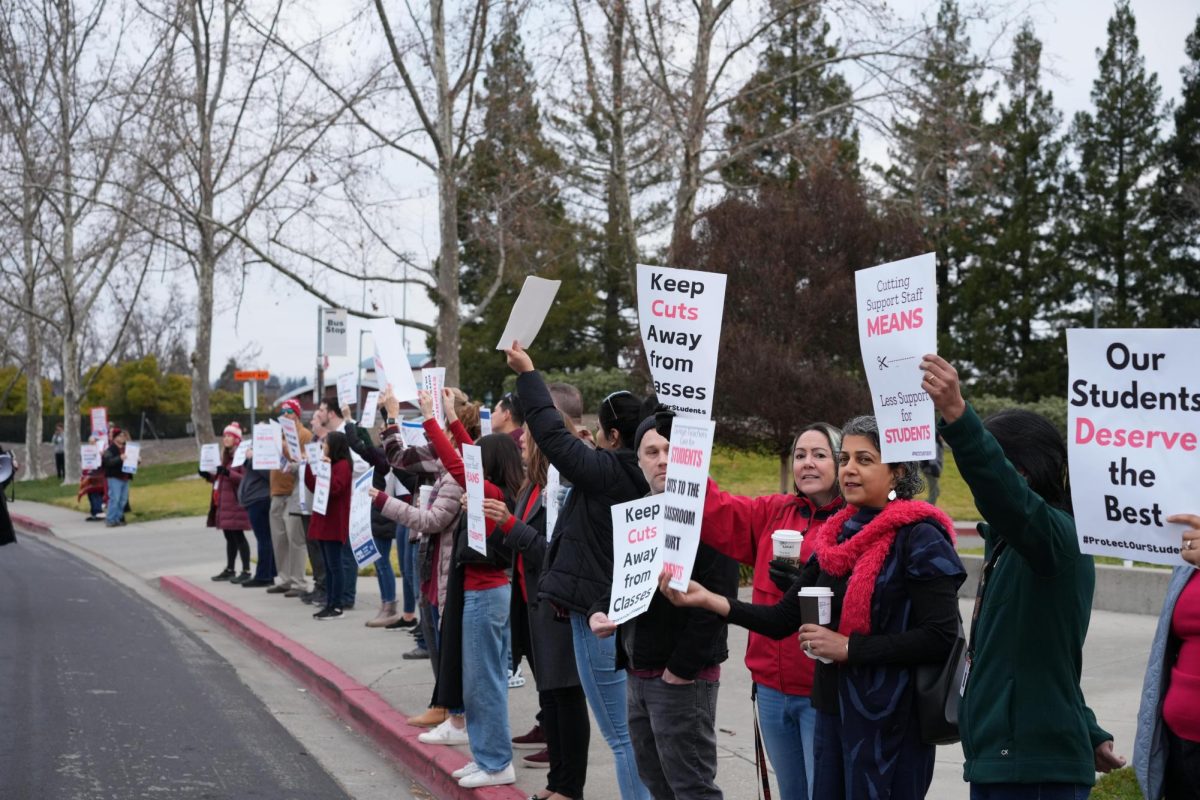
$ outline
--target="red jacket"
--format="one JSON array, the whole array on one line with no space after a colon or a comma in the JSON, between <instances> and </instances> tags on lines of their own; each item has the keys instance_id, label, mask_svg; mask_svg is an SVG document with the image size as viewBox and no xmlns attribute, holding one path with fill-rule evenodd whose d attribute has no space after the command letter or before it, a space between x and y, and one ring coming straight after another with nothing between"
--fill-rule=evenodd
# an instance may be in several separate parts
<instances>
[{"instance_id":1,"label":"red jacket","mask_svg":"<svg viewBox=\"0 0 1200 800\"><path fill-rule=\"evenodd\" d=\"M206 481L215 484L211 499L208 526L222 530L239 531L250 530L252 526L246 511L237 498L237 491L243 472L239 467L223 477L206 472L201 474ZM229 470L232 460L234 449L222 448L222 464Z\"/></svg>"},{"instance_id":2,"label":"red jacket","mask_svg":"<svg viewBox=\"0 0 1200 800\"><path fill-rule=\"evenodd\" d=\"M769 495L755 498L724 493L710 477L705 503L700 540L741 563L754 566L752 601L757 604L775 605L784 595L769 577L769 562L773 559L772 533L782 528L806 533L801 552L802 564L812 555L813 539L808 534L811 524L817 524L842 506L844 501L839 497L826 506L818 508L806 497L788 494ZM745 662L755 682L789 695L809 696L812 689L814 661L802 654L797 636L776 640L750 632Z\"/></svg>"},{"instance_id":3,"label":"red jacket","mask_svg":"<svg viewBox=\"0 0 1200 800\"><path fill-rule=\"evenodd\" d=\"M350 460L342 460L332 464L329 494L325 515L314 511L311 517L308 533L308 538L318 541L335 541L343 543L348 543L350 505L352 496L352 466ZM315 492L316 477L312 469L305 469L305 483L310 492Z\"/></svg>"}]
</instances>

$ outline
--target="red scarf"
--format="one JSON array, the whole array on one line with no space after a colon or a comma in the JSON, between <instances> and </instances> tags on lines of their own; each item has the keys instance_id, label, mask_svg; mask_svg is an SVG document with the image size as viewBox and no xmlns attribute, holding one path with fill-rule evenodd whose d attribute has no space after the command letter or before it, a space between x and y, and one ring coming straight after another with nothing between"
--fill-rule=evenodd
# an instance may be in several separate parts
<instances>
[{"instance_id":1,"label":"red scarf","mask_svg":"<svg viewBox=\"0 0 1200 800\"><path fill-rule=\"evenodd\" d=\"M819 527L814 535L814 550L822 571L836 577L850 576L840 619L839 632L847 636L853 633L869 634L871 605L875 584L899 528L923 521L929 521L941 526L954 545L956 538L953 523L942 510L923 501L909 500L896 500L888 503L882 511L849 539L839 544L836 539L843 526L859 509L849 504Z\"/></svg>"}]
</instances>

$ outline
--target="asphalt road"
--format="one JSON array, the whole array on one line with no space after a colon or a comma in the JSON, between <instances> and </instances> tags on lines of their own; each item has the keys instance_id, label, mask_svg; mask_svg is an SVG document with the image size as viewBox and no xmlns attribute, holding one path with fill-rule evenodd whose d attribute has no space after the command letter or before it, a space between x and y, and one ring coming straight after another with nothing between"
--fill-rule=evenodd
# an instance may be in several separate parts
<instances>
[{"instance_id":1,"label":"asphalt road","mask_svg":"<svg viewBox=\"0 0 1200 800\"><path fill-rule=\"evenodd\" d=\"M224 660L205 644L137 595L75 557L25 536L17 545L0 548L0 798L7 800L130 800L134 798L245 798L337 800L349 796L278 722Z\"/></svg>"}]
</instances>

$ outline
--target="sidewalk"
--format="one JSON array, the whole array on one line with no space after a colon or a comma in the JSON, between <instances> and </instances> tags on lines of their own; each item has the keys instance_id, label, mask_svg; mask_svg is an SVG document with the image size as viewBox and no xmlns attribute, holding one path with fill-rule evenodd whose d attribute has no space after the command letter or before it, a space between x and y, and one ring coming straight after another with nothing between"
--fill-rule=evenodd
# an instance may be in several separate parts
<instances>
[{"instance_id":1,"label":"sidewalk","mask_svg":"<svg viewBox=\"0 0 1200 800\"><path fill-rule=\"evenodd\" d=\"M364 628L380 604L375 578L359 578L357 607L346 620L327 624L311 620L312 609L293 599L208 580L223 567L224 544L218 532L204 528L200 518L166 520L114 529L83 522L83 514L56 507L19 501L9 506L13 514L46 523L57 537L104 558L157 585L163 577L162 588L234 630L256 650L294 676L307 688L318 693L349 723L364 730L440 797L523 798L544 787L545 771L525 768L519 759L532 751L514 751L519 792L509 787L472 793L459 790L447 773L470 760L467 748L427 747L416 742L417 729L404 725L403 718L426 708L434 681L429 661L402 661L401 654L412 648L412 638L405 633ZM1101 725L1115 735L1117 752L1130 756L1145 663L1156 622L1156 617L1096 611L1084 653L1083 690ZM747 631L731 626L729 633L730 659L723 667L718 713L718 783L730 800L748 800L756 796L749 674L743 663ZM962 750L958 745L939 748L931 799L966 800L969 791L962 779ZM618 798L611 754L593 723L586 796L593 798ZM531 675L524 687L509 691L512 734L524 734L533 724L538 698ZM971 602L962 601L963 618L970 618Z\"/></svg>"}]
</instances>

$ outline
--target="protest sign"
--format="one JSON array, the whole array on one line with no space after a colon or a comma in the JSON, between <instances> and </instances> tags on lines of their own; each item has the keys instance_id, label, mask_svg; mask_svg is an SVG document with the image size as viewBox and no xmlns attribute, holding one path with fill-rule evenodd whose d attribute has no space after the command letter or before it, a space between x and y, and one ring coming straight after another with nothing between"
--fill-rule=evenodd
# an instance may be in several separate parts
<instances>
[{"instance_id":1,"label":"protest sign","mask_svg":"<svg viewBox=\"0 0 1200 800\"><path fill-rule=\"evenodd\" d=\"M492 431L491 411L486 408L480 408L479 414L480 416L480 430L481 436L491 435Z\"/></svg>"},{"instance_id":2,"label":"protest sign","mask_svg":"<svg viewBox=\"0 0 1200 800\"><path fill-rule=\"evenodd\" d=\"M201 472L215 474L220 462L220 444L205 444L200 446L200 461L199 468Z\"/></svg>"},{"instance_id":3,"label":"protest sign","mask_svg":"<svg viewBox=\"0 0 1200 800\"><path fill-rule=\"evenodd\" d=\"M608 615L611 622L621 623L640 615L648 609L655 593L664 562L663 537L663 495L655 495L611 507L613 536L613 577Z\"/></svg>"},{"instance_id":4,"label":"protest sign","mask_svg":"<svg viewBox=\"0 0 1200 800\"><path fill-rule=\"evenodd\" d=\"M483 511L484 489L484 480L481 451L480 447L475 445L462 445L462 456L464 464L467 500L468 547L486 556L486 525Z\"/></svg>"},{"instance_id":5,"label":"protest sign","mask_svg":"<svg viewBox=\"0 0 1200 800\"><path fill-rule=\"evenodd\" d=\"M546 534L547 542L551 540L556 525L562 498L562 488L560 474L555 467L549 466L547 470L547 477L544 498L544 504L546 511Z\"/></svg>"},{"instance_id":6,"label":"protest sign","mask_svg":"<svg viewBox=\"0 0 1200 800\"><path fill-rule=\"evenodd\" d=\"M306 487L305 476L307 466L305 462L299 462L297 470L297 477L299 493L298 500L298 504L300 508L301 514L310 514L311 494Z\"/></svg>"},{"instance_id":7,"label":"protest sign","mask_svg":"<svg viewBox=\"0 0 1200 800\"><path fill-rule=\"evenodd\" d=\"M268 423L257 423L253 429L252 451L253 469L258 470L266 470L279 469L282 458L282 428Z\"/></svg>"},{"instance_id":8,"label":"protest sign","mask_svg":"<svg viewBox=\"0 0 1200 800\"><path fill-rule=\"evenodd\" d=\"M1184 564L1180 556L1181 536L1187 526L1166 522L1168 515L1197 512L1194 483L1197 451L1200 446L1200 382L1195 369L1196 352L1200 352L1200 330L1067 330L1069 373L1068 408L1068 459L1075 521L1081 552L1173 566Z\"/></svg>"},{"instance_id":9,"label":"protest sign","mask_svg":"<svg viewBox=\"0 0 1200 800\"><path fill-rule=\"evenodd\" d=\"M527 276L517 299L513 306L504 330L497 345L496 350L504 350L512 347L514 341L519 342L522 348L529 348L539 331L561 285L561 281L549 280L534 276Z\"/></svg>"},{"instance_id":10,"label":"protest sign","mask_svg":"<svg viewBox=\"0 0 1200 800\"><path fill-rule=\"evenodd\" d=\"M108 423L107 418L107 411L106 407L94 407L90 410L91 432L101 438L107 438Z\"/></svg>"},{"instance_id":11,"label":"protest sign","mask_svg":"<svg viewBox=\"0 0 1200 800\"><path fill-rule=\"evenodd\" d=\"M446 420L443 405L442 390L445 384L445 369L440 367L428 368L422 370L422 389L430 394L433 404L433 417L444 430L446 426Z\"/></svg>"},{"instance_id":12,"label":"protest sign","mask_svg":"<svg viewBox=\"0 0 1200 800\"><path fill-rule=\"evenodd\" d=\"M401 423L401 434L405 445L411 447L422 446L428 444L422 423L414 420L403 420Z\"/></svg>"},{"instance_id":13,"label":"protest sign","mask_svg":"<svg viewBox=\"0 0 1200 800\"><path fill-rule=\"evenodd\" d=\"M101 450L97 445L91 444L84 444L80 446L81 460L81 470L96 470L101 468Z\"/></svg>"},{"instance_id":14,"label":"protest sign","mask_svg":"<svg viewBox=\"0 0 1200 800\"><path fill-rule=\"evenodd\" d=\"M921 386L924 375L919 366L924 354L937 353L937 298L935 254L931 253L858 271L855 275L858 325L860 346L880 435L882 460L887 463L928 460L936 457L935 413L931 398Z\"/></svg>"},{"instance_id":15,"label":"protest sign","mask_svg":"<svg viewBox=\"0 0 1200 800\"><path fill-rule=\"evenodd\" d=\"M137 443L130 442L125 445L125 450L123 455L122 472L126 474L136 474L138 468L140 457L140 445Z\"/></svg>"},{"instance_id":16,"label":"protest sign","mask_svg":"<svg viewBox=\"0 0 1200 800\"><path fill-rule=\"evenodd\" d=\"M323 458L323 444L316 442L311 442L304 446L305 457L308 463L312 464L316 464L321 462Z\"/></svg>"},{"instance_id":17,"label":"protest sign","mask_svg":"<svg viewBox=\"0 0 1200 800\"><path fill-rule=\"evenodd\" d=\"M357 477L353 483L349 516L349 542L358 566L364 567L379 559L381 555L374 541L371 524L371 501L369 493L374 473L369 471Z\"/></svg>"},{"instance_id":18,"label":"protest sign","mask_svg":"<svg viewBox=\"0 0 1200 800\"><path fill-rule=\"evenodd\" d=\"M368 324L374 341L377 357L380 362L395 396L401 402L417 400L418 394L417 388L399 330L391 318L373 318Z\"/></svg>"},{"instance_id":19,"label":"protest sign","mask_svg":"<svg viewBox=\"0 0 1200 800\"><path fill-rule=\"evenodd\" d=\"M345 356L347 352L347 313L346 309L326 308L324 312L323 340L324 346L324 356Z\"/></svg>"},{"instance_id":20,"label":"protest sign","mask_svg":"<svg viewBox=\"0 0 1200 800\"><path fill-rule=\"evenodd\" d=\"M665 491L661 496L663 504L663 567L672 575L670 585L675 589L686 591L699 546L701 522L706 494L715 424L711 421L676 417L672 425Z\"/></svg>"},{"instance_id":21,"label":"protest sign","mask_svg":"<svg viewBox=\"0 0 1200 800\"><path fill-rule=\"evenodd\" d=\"M238 444L231 461L231 468L242 467L246 460L246 454L250 449L253 443L249 440L243 440Z\"/></svg>"},{"instance_id":22,"label":"protest sign","mask_svg":"<svg viewBox=\"0 0 1200 800\"><path fill-rule=\"evenodd\" d=\"M292 460L299 460L301 453L300 441L295 420L289 416L284 416L279 418L278 422L282 429L284 440L286 441L288 452Z\"/></svg>"},{"instance_id":23,"label":"protest sign","mask_svg":"<svg viewBox=\"0 0 1200 800\"><path fill-rule=\"evenodd\" d=\"M381 387L386 387L388 384L386 373L383 367L382 361L377 351L373 357L373 365L375 373L377 385Z\"/></svg>"},{"instance_id":24,"label":"protest sign","mask_svg":"<svg viewBox=\"0 0 1200 800\"><path fill-rule=\"evenodd\" d=\"M376 422L380 392L378 391L371 391L367 393L363 406L360 421L360 426L367 429L372 428Z\"/></svg>"},{"instance_id":25,"label":"protest sign","mask_svg":"<svg viewBox=\"0 0 1200 800\"><path fill-rule=\"evenodd\" d=\"M726 282L725 274L639 265L637 269L637 290L639 323L642 340L658 400L681 416L711 418Z\"/></svg>"},{"instance_id":26,"label":"protest sign","mask_svg":"<svg viewBox=\"0 0 1200 800\"><path fill-rule=\"evenodd\" d=\"M351 406L357 404L356 387L356 375L353 373L345 373L337 377L336 381L338 401L340 406Z\"/></svg>"},{"instance_id":27,"label":"protest sign","mask_svg":"<svg viewBox=\"0 0 1200 800\"><path fill-rule=\"evenodd\" d=\"M325 516L328 506L331 476L331 466L328 462L318 461L310 465L314 473L314 485L312 506L314 512Z\"/></svg>"}]
</instances>

